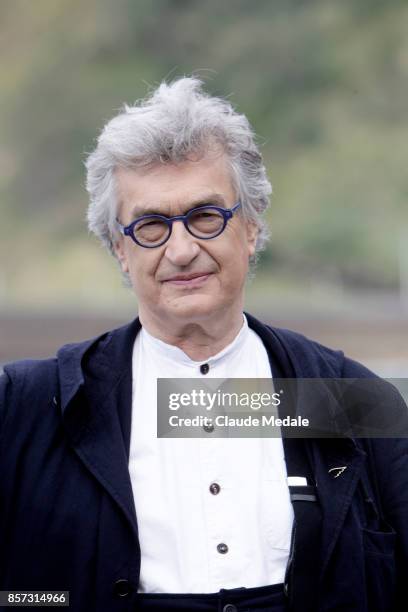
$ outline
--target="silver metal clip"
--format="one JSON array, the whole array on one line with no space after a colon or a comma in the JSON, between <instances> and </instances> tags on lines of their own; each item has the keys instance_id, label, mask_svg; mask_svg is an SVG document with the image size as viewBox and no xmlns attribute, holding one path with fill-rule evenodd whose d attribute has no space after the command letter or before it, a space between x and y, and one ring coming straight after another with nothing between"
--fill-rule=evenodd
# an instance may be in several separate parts
<instances>
[{"instance_id":1,"label":"silver metal clip","mask_svg":"<svg viewBox=\"0 0 408 612\"><path fill-rule=\"evenodd\" d=\"M340 476L347 468L347 466L338 466L340 467L335 467L328 470L328 473L334 472L338 472L334 475L334 478L336 478Z\"/></svg>"}]
</instances>

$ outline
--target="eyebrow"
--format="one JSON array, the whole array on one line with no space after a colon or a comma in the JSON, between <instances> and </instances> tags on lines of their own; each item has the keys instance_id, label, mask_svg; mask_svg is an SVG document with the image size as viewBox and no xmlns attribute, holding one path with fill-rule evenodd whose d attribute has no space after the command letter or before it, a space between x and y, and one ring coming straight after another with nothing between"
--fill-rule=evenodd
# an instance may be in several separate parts
<instances>
[{"instance_id":1,"label":"eyebrow","mask_svg":"<svg viewBox=\"0 0 408 612\"><path fill-rule=\"evenodd\" d=\"M197 198L193 200L187 205L183 207L184 211L180 214L184 214L193 208L197 208L208 205L216 205L221 207L225 207L226 202L224 197L220 194L216 193L212 193L207 196ZM137 204L131 211L131 215L132 219L136 219L138 217L151 214L158 214L164 216L169 216L158 210L156 206L152 205L153 206L148 205L142 208Z\"/></svg>"}]
</instances>

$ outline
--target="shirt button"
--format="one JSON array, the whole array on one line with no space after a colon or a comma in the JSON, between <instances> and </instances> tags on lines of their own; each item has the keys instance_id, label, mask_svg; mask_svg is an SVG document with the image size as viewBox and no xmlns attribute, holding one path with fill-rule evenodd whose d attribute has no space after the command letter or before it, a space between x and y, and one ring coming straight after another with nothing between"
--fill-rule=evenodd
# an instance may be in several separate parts
<instances>
[{"instance_id":1,"label":"shirt button","mask_svg":"<svg viewBox=\"0 0 408 612\"><path fill-rule=\"evenodd\" d=\"M228 551L228 547L225 543L221 543L217 545L217 551L221 554L226 554Z\"/></svg>"},{"instance_id":2,"label":"shirt button","mask_svg":"<svg viewBox=\"0 0 408 612\"><path fill-rule=\"evenodd\" d=\"M217 483L211 483L211 484L209 487L210 492L214 495L217 495L220 491L221 488L219 484Z\"/></svg>"},{"instance_id":3,"label":"shirt button","mask_svg":"<svg viewBox=\"0 0 408 612\"><path fill-rule=\"evenodd\" d=\"M114 587L114 594L120 597L124 597L129 595L131 588L128 580L126 579L120 579L115 582Z\"/></svg>"},{"instance_id":4,"label":"shirt button","mask_svg":"<svg viewBox=\"0 0 408 612\"><path fill-rule=\"evenodd\" d=\"M200 365L200 373L204 375L208 373L210 368L208 363L207 363Z\"/></svg>"},{"instance_id":5,"label":"shirt button","mask_svg":"<svg viewBox=\"0 0 408 612\"><path fill-rule=\"evenodd\" d=\"M236 606L232 604L228 604L223 607L223 612L237 612L238 610Z\"/></svg>"},{"instance_id":6,"label":"shirt button","mask_svg":"<svg viewBox=\"0 0 408 612\"><path fill-rule=\"evenodd\" d=\"M214 425L211 423L207 423L209 424L204 424L203 427L204 431L211 433L213 430L214 432Z\"/></svg>"}]
</instances>

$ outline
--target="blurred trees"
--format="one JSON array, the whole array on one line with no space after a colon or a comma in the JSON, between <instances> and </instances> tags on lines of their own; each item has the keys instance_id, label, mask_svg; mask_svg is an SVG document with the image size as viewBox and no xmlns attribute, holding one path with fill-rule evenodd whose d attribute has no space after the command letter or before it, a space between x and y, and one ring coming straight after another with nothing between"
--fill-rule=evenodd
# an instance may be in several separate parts
<instances>
[{"instance_id":1,"label":"blurred trees","mask_svg":"<svg viewBox=\"0 0 408 612\"><path fill-rule=\"evenodd\" d=\"M109 288L114 274L86 234L84 219L87 204L82 163L101 127L125 101L130 103L145 95L148 85L195 71L207 81L207 90L230 98L233 104L250 119L259 137L274 189L269 218L272 231L271 245L263 265L297 277L304 274L332 275L346 285L395 289L398 285L397 238L408 224L408 174L405 167L408 156L408 40L406 36L408 5L404 0L332 0L259 0L251 3L241 0L227 2L188 0L104 0L100 1L58 0L29 3L23 0L10 0L1 5L0 71L2 84L1 195L1 248L0 303L24 301L27 293L76 292L79 287L96 289L81 273L95 277Z\"/></svg>"}]
</instances>

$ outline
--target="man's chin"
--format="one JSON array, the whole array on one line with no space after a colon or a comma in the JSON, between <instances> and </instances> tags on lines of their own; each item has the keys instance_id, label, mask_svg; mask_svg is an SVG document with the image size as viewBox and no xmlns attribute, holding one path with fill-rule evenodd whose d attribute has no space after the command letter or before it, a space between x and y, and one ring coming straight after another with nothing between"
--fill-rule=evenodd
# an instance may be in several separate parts
<instances>
[{"instance_id":1,"label":"man's chin","mask_svg":"<svg viewBox=\"0 0 408 612\"><path fill-rule=\"evenodd\" d=\"M177 320L181 322L186 322L204 319L215 316L220 307L220 303L215 303L214 298L204 294L198 295L184 296L174 300L169 306L167 313L169 318Z\"/></svg>"}]
</instances>

